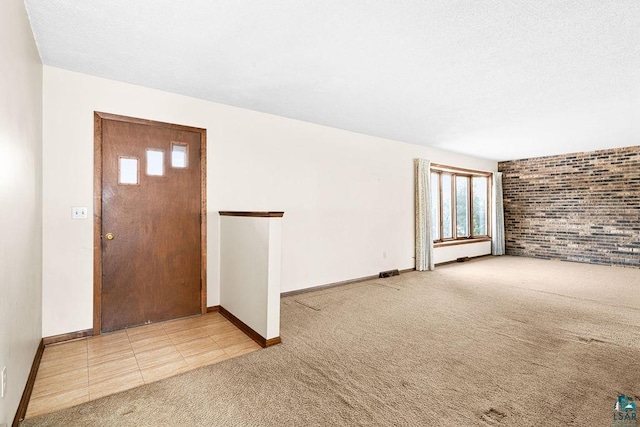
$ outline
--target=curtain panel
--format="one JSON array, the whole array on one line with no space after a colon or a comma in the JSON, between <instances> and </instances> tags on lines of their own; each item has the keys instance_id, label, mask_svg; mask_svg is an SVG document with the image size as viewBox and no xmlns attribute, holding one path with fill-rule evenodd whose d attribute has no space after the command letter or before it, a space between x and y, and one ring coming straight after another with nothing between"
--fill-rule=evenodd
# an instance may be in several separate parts
<instances>
[{"instance_id":1,"label":"curtain panel","mask_svg":"<svg viewBox=\"0 0 640 427\"><path fill-rule=\"evenodd\" d=\"M505 255L505 235L504 218L503 199L502 176L502 172L493 172L493 192L494 220L494 226L492 236L492 255Z\"/></svg>"},{"instance_id":2,"label":"curtain panel","mask_svg":"<svg viewBox=\"0 0 640 427\"><path fill-rule=\"evenodd\" d=\"M432 223L431 190L430 185L431 176L430 169L431 161L423 159L414 159L415 173L415 267L417 271L434 270Z\"/></svg>"}]
</instances>

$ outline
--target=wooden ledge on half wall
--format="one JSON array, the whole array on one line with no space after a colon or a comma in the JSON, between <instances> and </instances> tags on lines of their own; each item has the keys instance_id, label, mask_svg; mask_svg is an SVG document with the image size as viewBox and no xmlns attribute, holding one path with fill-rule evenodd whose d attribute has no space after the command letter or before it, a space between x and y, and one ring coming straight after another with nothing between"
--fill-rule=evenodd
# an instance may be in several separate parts
<instances>
[{"instance_id":1,"label":"wooden ledge on half wall","mask_svg":"<svg viewBox=\"0 0 640 427\"><path fill-rule=\"evenodd\" d=\"M254 217L283 217L284 213L283 211L219 211L220 216L233 216Z\"/></svg>"}]
</instances>

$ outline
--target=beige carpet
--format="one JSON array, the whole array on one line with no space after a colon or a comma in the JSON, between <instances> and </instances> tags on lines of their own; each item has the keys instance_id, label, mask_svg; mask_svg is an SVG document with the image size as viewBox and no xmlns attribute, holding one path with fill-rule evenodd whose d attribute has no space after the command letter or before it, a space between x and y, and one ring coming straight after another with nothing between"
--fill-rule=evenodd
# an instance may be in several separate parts
<instances>
[{"instance_id":1,"label":"beige carpet","mask_svg":"<svg viewBox=\"0 0 640 427\"><path fill-rule=\"evenodd\" d=\"M416 272L286 297L282 301L282 344L274 347L76 407L25 421L22 426L355 426L611 426L613 406L619 393L640 398L640 269L597 266L511 257L488 258L438 267L435 272Z\"/></svg>"}]
</instances>

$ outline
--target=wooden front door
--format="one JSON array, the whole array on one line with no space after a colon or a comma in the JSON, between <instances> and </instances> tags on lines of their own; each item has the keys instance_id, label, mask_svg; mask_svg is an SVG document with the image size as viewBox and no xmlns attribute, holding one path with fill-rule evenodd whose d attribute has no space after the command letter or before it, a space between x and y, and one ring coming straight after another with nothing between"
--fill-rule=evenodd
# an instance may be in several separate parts
<instances>
[{"instance_id":1,"label":"wooden front door","mask_svg":"<svg viewBox=\"0 0 640 427\"><path fill-rule=\"evenodd\" d=\"M128 118L96 112L96 153L100 153L100 179L96 171L96 181L100 181L99 209L95 206L101 218L96 215L96 225L100 230L97 245L100 266L98 290L99 298L94 298L94 334L97 325L104 332L206 312L204 281L204 176L205 130Z\"/></svg>"}]
</instances>

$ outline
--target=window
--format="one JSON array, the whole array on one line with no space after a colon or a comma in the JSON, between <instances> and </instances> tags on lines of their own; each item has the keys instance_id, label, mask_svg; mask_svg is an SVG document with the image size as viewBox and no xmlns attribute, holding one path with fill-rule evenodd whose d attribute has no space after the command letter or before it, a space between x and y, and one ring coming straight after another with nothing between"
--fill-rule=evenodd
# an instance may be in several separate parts
<instances>
[{"instance_id":1,"label":"window","mask_svg":"<svg viewBox=\"0 0 640 427\"><path fill-rule=\"evenodd\" d=\"M451 174L438 174L441 178L441 184L442 190L439 195L441 199L441 210L442 208L441 227L442 231L441 236L441 240L453 238L452 219L453 215L452 192L452 178Z\"/></svg>"},{"instance_id":2,"label":"window","mask_svg":"<svg viewBox=\"0 0 640 427\"><path fill-rule=\"evenodd\" d=\"M440 239L440 230L441 228L439 224L440 213L439 192L439 183L438 174L431 172L431 184L432 188L431 195L432 217L432 235L435 241Z\"/></svg>"},{"instance_id":3,"label":"window","mask_svg":"<svg viewBox=\"0 0 640 427\"><path fill-rule=\"evenodd\" d=\"M490 209L489 205L491 174L486 172L472 171L437 165L432 165L431 172L432 232L435 244L489 238L489 229Z\"/></svg>"},{"instance_id":4,"label":"window","mask_svg":"<svg viewBox=\"0 0 640 427\"><path fill-rule=\"evenodd\" d=\"M120 156L118 160L118 184L125 185L139 185L139 173L138 164L139 162L138 158L132 157Z\"/></svg>"},{"instance_id":5,"label":"window","mask_svg":"<svg viewBox=\"0 0 640 427\"><path fill-rule=\"evenodd\" d=\"M147 149L146 152L147 159L146 170L146 174L149 176L164 176L164 150L158 149Z\"/></svg>"},{"instance_id":6,"label":"window","mask_svg":"<svg viewBox=\"0 0 640 427\"><path fill-rule=\"evenodd\" d=\"M469 199L469 177L454 175L456 186L455 188L456 192L456 203L455 207L456 213L456 237L470 237L470 226L469 228L470 220L469 210L470 204Z\"/></svg>"},{"instance_id":7,"label":"window","mask_svg":"<svg viewBox=\"0 0 640 427\"><path fill-rule=\"evenodd\" d=\"M179 168L183 169L188 167L188 148L187 144L181 143L172 143L171 162L171 166L174 168Z\"/></svg>"},{"instance_id":8,"label":"window","mask_svg":"<svg viewBox=\"0 0 640 427\"><path fill-rule=\"evenodd\" d=\"M473 231L473 235L488 235L488 189L489 180L487 177L477 176L472 177L473 210L472 215Z\"/></svg>"}]
</instances>

